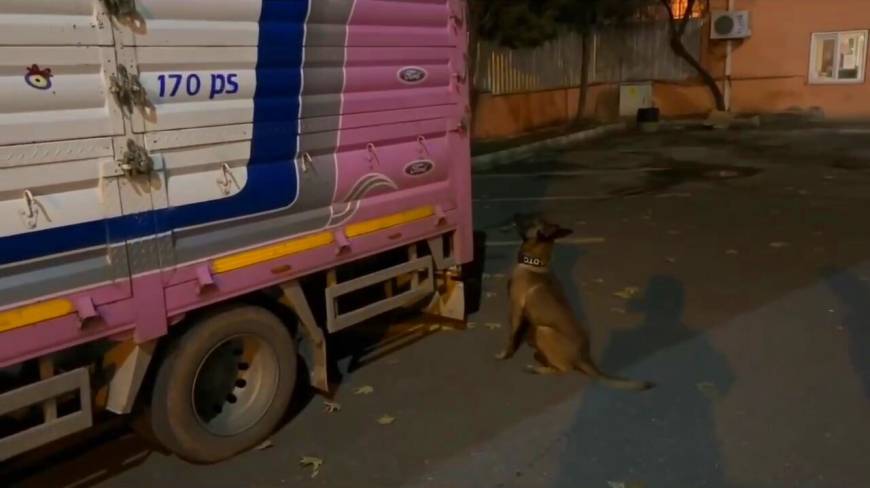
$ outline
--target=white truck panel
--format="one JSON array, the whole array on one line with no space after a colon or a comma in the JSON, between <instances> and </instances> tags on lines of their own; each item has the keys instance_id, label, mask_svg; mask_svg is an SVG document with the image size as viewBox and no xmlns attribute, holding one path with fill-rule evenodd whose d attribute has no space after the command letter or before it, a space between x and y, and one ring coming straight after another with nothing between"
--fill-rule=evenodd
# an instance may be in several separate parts
<instances>
[{"instance_id":1,"label":"white truck panel","mask_svg":"<svg viewBox=\"0 0 870 488\"><path fill-rule=\"evenodd\" d=\"M106 136L122 134L124 129L122 114L112 99L107 86L107 78L114 70L114 50L110 47L0 47L0 145L17 144Z\"/></svg>"},{"instance_id":2,"label":"white truck panel","mask_svg":"<svg viewBox=\"0 0 870 488\"><path fill-rule=\"evenodd\" d=\"M27 45L31 46L46 45L95 45L110 46L114 43L111 25L99 0L2 0L2 9L0 9L0 46Z\"/></svg>"},{"instance_id":3,"label":"white truck panel","mask_svg":"<svg viewBox=\"0 0 870 488\"><path fill-rule=\"evenodd\" d=\"M0 215L5 216L0 221L0 237L9 236L105 219L122 215L117 177L102 177L107 168L116 165L112 157L41 165L37 168L27 167L5 168L0 171ZM34 227L28 226L24 216L30 213L25 190L34 196L32 206L38 210Z\"/></svg>"},{"instance_id":4,"label":"white truck panel","mask_svg":"<svg viewBox=\"0 0 870 488\"><path fill-rule=\"evenodd\" d=\"M166 150L159 154L163 161L164 171L167 178L168 201L169 207L174 207L231 197L241 191L247 183L247 166L251 152L251 141L240 142L218 144L202 147L195 147Z\"/></svg>"},{"instance_id":5,"label":"white truck panel","mask_svg":"<svg viewBox=\"0 0 870 488\"><path fill-rule=\"evenodd\" d=\"M137 0L138 11L147 21L148 28L143 30L133 29L133 43L138 46L257 46L259 37L259 22L262 0Z\"/></svg>"},{"instance_id":6,"label":"white truck panel","mask_svg":"<svg viewBox=\"0 0 870 488\"><path fill-rule=\"evenodd\" d=\"M256 87L257 48L237 48L138 48L137 53L139 77L148 94L148 100L153 106L154 113L136 120L136 130L149 132L212 126L251 123L253 119L253 99Z\"/></svg>"}]
</instances>

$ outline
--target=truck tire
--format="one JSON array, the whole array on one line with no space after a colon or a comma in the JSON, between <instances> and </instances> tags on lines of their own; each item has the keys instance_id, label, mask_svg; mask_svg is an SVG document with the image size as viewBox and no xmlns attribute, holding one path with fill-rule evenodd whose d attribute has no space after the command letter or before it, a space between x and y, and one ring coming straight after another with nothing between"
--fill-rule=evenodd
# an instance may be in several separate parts
<instances>
[{"instance_id":1,"label":"truck tire","mask_svg":"<svg viewBox=\"0 0 870 488\"><path fill-rule=\"evenodd\" d=\"M286 413L296 383L297 365L296 345L290 333L279 318L263 308L251 306L238 306L217 311L199 320L174 341L157 373L150 408L151 427L155 438L166 448L185 460L203 464L219 462L256 446L271 435Z\"/></svg>"}]
</instances>

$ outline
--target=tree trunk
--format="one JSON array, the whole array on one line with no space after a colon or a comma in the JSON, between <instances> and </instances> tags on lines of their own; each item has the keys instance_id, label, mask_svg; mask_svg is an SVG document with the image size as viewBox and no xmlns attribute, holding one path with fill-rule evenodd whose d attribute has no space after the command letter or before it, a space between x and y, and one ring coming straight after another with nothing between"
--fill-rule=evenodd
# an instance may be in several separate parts
<instances>
[{"instance_id":1,"label":"tree trunk","mask_svg":"<svg viewBox=\"0 0 870 488\"><path fill-rule=\"evenodd\" d=\"M714 99L717 111L726 111L725 101L722 92L713 76L705 69L699 61L695 59L682 42L682 36L676 35L672 35L670 44L672 49L675 54L686 61L695 69L709 89Z\"/></svg>"},{"instance_id":2,"label":"tree trunk","mask_svg":"<svg viewBox=\"0 0 870 488\"><path fill-rule=\"evenodd\" d=\"M591 63L592 43L592 37L590 32L584 31L582 35L582 48L581 71L580 89L578 99L577 113L575 119L575 123L580 124L586 116L586 107L588 98L589 80L589 72Z\"/></svg>"}]
</instances>

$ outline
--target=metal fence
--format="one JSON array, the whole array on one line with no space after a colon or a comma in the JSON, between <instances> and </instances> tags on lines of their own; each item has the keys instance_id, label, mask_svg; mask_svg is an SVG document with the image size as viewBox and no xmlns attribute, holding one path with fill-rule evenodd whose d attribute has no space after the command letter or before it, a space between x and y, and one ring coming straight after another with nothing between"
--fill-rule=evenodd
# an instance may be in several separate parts
<instances>
[{"instance_id":1,"label":"metal fence","mask_svg":"<svg viewBox=\"0 0 870 488\"><path fill-rule=\"evenodd\" d=\"M581 82L582 37L571 32L539 48L514 50L495 46L486 41L479 42L477 47L477 65L475 82L478 89L495 94L508 94L579 86ZM602 29L594 35L593 59L590 68L590 82L610 82L660 80L684 80L694 75L692 68L672 53L669 43L667 22L645 22L630 26ZM692 20L685 35L685 43L690 52L697 57L701 53L703 20Z\"/></svg>"}]
</instances>

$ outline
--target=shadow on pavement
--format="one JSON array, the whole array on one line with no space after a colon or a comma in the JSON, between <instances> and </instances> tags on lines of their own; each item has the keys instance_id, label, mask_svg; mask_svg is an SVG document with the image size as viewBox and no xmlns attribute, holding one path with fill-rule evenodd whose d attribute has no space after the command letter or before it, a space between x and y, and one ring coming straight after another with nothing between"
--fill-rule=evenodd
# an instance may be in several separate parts
<instances>
[{"instance_id":1,"label":"shadow on pavement","mask_svg":"<svg viewBox=\"0 0 870 488\"><path fill-rule=\"evenodd\" d=\"M649 281L644 297L634 307L646 315L639 326L631 330L614 332L601 361L602 367L610 373L652 380L659 384L655 390L639 394L611 391L597 386L588 390L574 422L565 433L558 472L553 487L608 486L608 482L623 483L627 486L662 487L696 486L713 487L733 486L725 476L716 431L714 404L726 395L733 381L732 372L724 356L715 350L705 336L689 329L681 322L686 294L680 280L666 276L656 276ZM644 368L629 368L635 364L642 364Z\"/></svg>"},{"instance_id":2,"label":"shadow on pavement","mask_svg":"<svg viewBox=\"0 0 870 488\"><path fill-rule=\"evenodd\" d=\"M834 269L829 269L823 273L828 285L847 310L843 323L849 338L849 355L856 374L861 382L865 396L870 398L870 284L851 272Z\"/></svg>"}]
</instances>

